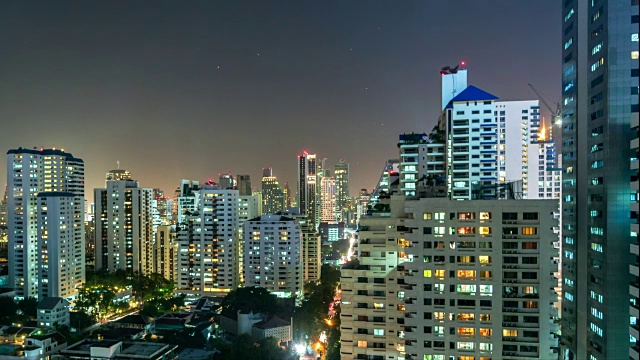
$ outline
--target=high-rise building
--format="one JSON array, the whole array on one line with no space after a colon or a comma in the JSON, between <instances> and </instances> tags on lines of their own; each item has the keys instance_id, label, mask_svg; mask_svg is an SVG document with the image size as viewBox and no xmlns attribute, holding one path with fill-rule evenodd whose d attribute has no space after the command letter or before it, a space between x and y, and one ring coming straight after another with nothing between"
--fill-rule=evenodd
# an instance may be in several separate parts
<instances>
[{"instance_id":1,"label":"high-rise building","mask_svg":"<svg viewBox=\"0 0 640 360\"><path fill-rule=\"evenodd\" d=\"M131 174L129 171L121 169L117 169L111 170L107 172L106 176L106 180L130 180L132 179Z\"/></svg>"},{"instance_id":2,"label":"high-rise building","mask_svg":"<svg viewBox=\"0 0 640 360\"><path fill-rule=\"evenodd\" d=\"M240 244L238 248L238 260L240 268L239 273L241 277L240 282L244 282L243 276L244 274L243 269L244 249L243 242L244 244L243 227L244 223L261 215L261 199L258 193L251 195L242 195L238 197L238 224Z\"/></svg>"},{"instance_id":3,"label":"high-rise building","mask_svg":"<svg viewBox=\"0 0 640 360\"><path fill-rule=\"evenodd\" d=\"M154 268L153 253L154 234L153 225L153 188L142 188L136 180L107 180L105 188L94 189L95 203L95 254L96 268L109 271L123 270L131 274L138 272L142 274L148 274L153 272Z\"/></svg>"},{"instance_id":4,"label":"high-rise building","mask_svg":"<svg viewBox=\"0 0 640 360\"><path fill-rule=\"evenodd\" d=\"M235 188L235 181L233 176L230 172L229 174L221 174L219 177L219 183L218 185L220 189L225 190L231 190Z\"/></svg>"},{"instance_id":5,"label":"high-rise building","mask_svg":"<svg viewBox=\"0 0 640 360\"><path fill-rule=\"evenodd\" d=\"M85 282L85 258L83 205L82 197L70 192L60 192L51 191L38 193L37 200L37 232L38 242L37 246L38 264L38 300L47 297L58 297L73 301L77 295L77 289Z\"/></svg>"},{"instance_id":6,"label":"high-rise building","mask_svg":"<svg viewBox=\"0 0 640 360\"><path fill-rule=\"evenodd\" d=\"M452 199L480 199L494 196L496 192L495 185L498 173L497 168L497 125L494 119L495 101L497 97L473 86L469 86L451 99L445 108L439 122L439 129L446 131L447 157L447 177L448 191Z\"/></svg>"},{"instance_id":7,"label":"high-rise building","mask_svg":"<svg viewBox=\"0 0 640 360\"><path fill-rule=\"evenodd\" d=\"M299 224L302 237L302 250L303 278L305 283L320 281L322 263L321 240L319 232L308 219L305 215L301 215L298 208L289 208L284 214L286 217L294 219Z\"/></svg>"},{"instance_id":8,"label":"high-rise building","mask_svg":"<svg viewBox=\"0 0 640 360\"><path fill-rule=\"evenodd\" d=\"M630 161L638 161L635 152L627 145L635 136L629 126L638 124L638 1L604 1L566 0L562 7L562 164L563 168L562 191L563 237L562 245L563 259L562 353L564 359L617 359L637 354L637 347L630 350L629 315L629 285L632 279L629 269L630 263L629 247L632 242L630 231L631 199L637 199L638 188L630 189L630 179L637 177L637 171L630 168Z\"/></svg>"},{"instance_id":9,"label":"high-rise building","mask_svg":"<svg viewBox=\"0 0 640 360\"><path fill-rule=\"evenodd\" d=\"M283 190L285 201L285 209L288 209L294 206L292 200L292 195L288 182L285 182L285 186L284 186Z\"/></svg>"},{"instance_id":10,"label":"high-rise building","mask_svg":"<svg viewBox=\"0 0 640 360\"><path fill-rule=\"evenodd\" d=\"M302 295L303 287L302 240L300 226L294 219L279 215L264 215L245 222L244 227L244 272L245 286L259 286L265 288L279 297L297 297Z\"/></svg>"},{"instance_id":11,"label":"high-rise building","mask_svg":"<svg viewBox=\"0 0 640 360\"><path fill-rule=\"evenodd\" d=\"M445 145L440 143L435 143L431 142L426 134L401 134L399 137L400 162L399 166L400 176L400 190L403 195L410 196L417 196L426 191L427 186L433 185L438 182L443 182L445 178Z\"/></svg>"},{"instance_id":12,"label":"high-rise building","mask_svg":"<svg viewBox=\"0 0 640 360\"><path fill-rule=\"evenodd\" d=\"M192 213L197 209L196 205L199 198L199 194L198 190L200 186L199 181L182 179L179 186L174 195L173 208L174 206L173 214L173 218L176 224L180 224L184 222L186 215Z\"/></svg>"},{"instance_id":13,"label":"high-rise building","mask_svg":"<svg viewBox=\"0 0 640 360\"><path fill-rule=\"evenodd\" d=\"M252 189L251 184L250 175L237 175L237 188L239 191L239 196L244 196L251 195L252 193Z\"/></svg>"},{"instance_id":14,"label":"high-rise building","mask_svg":"<svg viewBox=\"0 0 640 360\"><path fill-rule=\"evenodd\" d=\"M15 299L43 296L64 296L73 300L76 286L84 282L84 265L77 268L78 262L84 264L84 226L82 208L84 197L84 161L62 150L50 149L31 150L20 148L7 151L7 221L9 237L9 283L15 290ZM38 289L47 281L46 292L39 294ZM52 276L40 279L43 272L49 272ZM53 249L69 251L65 253L54 253Z\"/></svg>"},{"instance_id":15,"label":"high-rise building","mask_svg":"<svg viewBox=\"0 0 640 360\"><path fill-rule=\"evenodd\" d=\"M178 245L176 239L176 232L174 227L170 225L162 225L157 228L156 234L156 239L153 245L154 253L153 259L154 261L154 272L162 276L166 279L176 283L178 278Z\"/></svg>"},{"instance_id":16,"label":"high-rise building","mask_svg":"<svg viewBox=\"0 0 640 360\"><path fill-rule=\"evenodd\" d=\"M443 110L446 107L450 100L457 96L461 92L467 88L467 71L464 62L461 62L460 64L453 67L448 66L441 68L441 73L442 91L441 96L442 102L441 106Z\"/></svg>"},{"instance_id":17,"label":"high-rise building","mask_svg":"<svg viewBox=\"0 0 640 360\"><path fill-rule=\"evenodd\" d=\"M340 212L345 207L350 196L349 191L349 165L344 159L340 159L339 163L334 165L334 175L336 183L336 205Z\"/></svg>"},{"instance_id":18,"label":"high-rise building","mask_svg":"<svg viewBox=\"0 0 640 360\"><path fill-rule=\"evenodd\" d=\"M629 353L630 359L635 360L640 360L640 327L639 319L640 317L640 277L640 254L638 237L640 213L640 200L637 195L634 201L631 202L631 233L632 239L631 248L632 260L630 266L631 279L629 288L630 294L630 322L629 326L631 347ZM640 157L640 125L637 112L631 116L631 125L633 133L631 147L634 152L635 161L631 161L631 170L637 175L631 178L631 189L636 190L640 189L640 168L638 160Z\"/></svg>"},{"instance_id":19,"label":"high-rise building","mask_svg":"<svg viewBox=\"0 0 640 360\"><path fill-rule=\"evenodd\" d=\"M329 170L325 170L320 184L321 214L320 218L321 222L336 223L339 217L338 213L337 200L336 182L335 178L329 175Z\"/></svg>"},{"instance_id":20,"label":"high-rise building","mask_svg":"<svg viewBox=\"0 0 640 360\"><path fill-rule=\"evenodd\" d=\"M404 208L407 212L405 240L409 245L404 251L410 260L404 264L406 286L398 296L404 299L404 323L403 342L406 346L406 355L416 359L443 359L472 357L478 359L552 359L558 357L556 310L552 305L557 298L554 289L557 283L553 275L557 267L554 260L557 251L552 244L558 236L554 229L558 224L554 214L557 210L557 200L496 200L454 201L444 198L422 198L405 201Z\"/></svg>"},{"instance_id":21,"label":"high-rise building","mask_svg":"<svg viewBox=\"0 0 640 360\"><path fill-rule=\"evenodd\" d=\"M285 210L285 195L278 182L277 178L273 175L272 168L263 168L262 187L262 214L275 214Z\"/></svg>"},{"instance_id":22,"label":"high-rise building","mask_svg":"<svg viewBox=\"0 0 640 360\"><path fill-rule=\"evenodd\" d=\"M178 224L177 232L178 252L178 275L177 291L188 295L190 299L203 296L212 296L223 295L236 288L240 282L239 265L238 190L221 190L211 181L191 191L192 203L196 206L194 210L184 214L182 222Z\"/></svg>"},{"instance_id":23,"label":"high-rise building","mask_svg":"<svg viewBox=\"0 0 640 360\"><path fill-rule=\"evenodd\" d=\"M298 155L298 206L300 209L301 214L307 215L316 227L318 226L320 218L317 183L317 168L316 155L304 151L302 155Z\"/></svg>"},{"instance_id":24,"label":"high-rise building","mask_svg":"<svg viewBox=\"0 0 640 360\"><path fill-rule=\"evenodd\" d=\"M400 196L380 198L380 204L389 205L389 212L372 212L370 216L360 218L356 259L344 265L341 269L341 312L340 317L341 325L341 359L404 359L405 348L404 331L404 280L405 276L404 263L409 260L405 252L406 242L403 228L404 220L404 197Z\"/></svg>"}]
</instances>

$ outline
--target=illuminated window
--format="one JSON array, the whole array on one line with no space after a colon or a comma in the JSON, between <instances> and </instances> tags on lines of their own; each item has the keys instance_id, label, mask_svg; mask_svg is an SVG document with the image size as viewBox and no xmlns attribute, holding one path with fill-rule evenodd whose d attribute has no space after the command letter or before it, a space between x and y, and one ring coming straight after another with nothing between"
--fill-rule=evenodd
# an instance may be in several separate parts
<instances>
[{"instance_id":1,"label":"illuminated window","mask_svg":"<svg viewBox=\"0 0 640 360\"><path fill-rule=\"evenodd\" d=\"M442 270L435 270L434 275L436 277L442 279L444 279L446 272L443 268Z\"/></svg>"},{"instance_id":2,"label":"illuminated window","mask_svg":"<svg viewBox=\"0 0 640 360\"><path fill-rule=\"evenodd\" d=\"M367 347L367 341L358 341L358 345L356 346L360 347L365 348Z\"/></svg>"},{"instance_id":3,"label":"illuminated window","mask_svg":"<svg viewBox=\"0 0 640 360\"><path fill-rule=\"evenodd\" d=\"M434 292L443 292L444 290L444 284L434 284Z\"/></svg>"},{"instance_id":4,"label":"illuminated window","mask_svg":"<svg viewBox=\"0 0 640 360\"><path fill-rule=\"evenodd\" d=\"M476 289L476 285L468 284L458 284L457 287L456 291L459 293L464 293L472 295L475 295Z\"/></svg>"},{"instance_id":5,"label":"illuminated window","mask_svg":"<svg viewBox=\"0 0 640 360\"><path fill-rule=\"evenodd\" d=\"M437 335L444 335L445 327L443 326L434 326L433 329L433 333Z\"/></svg>"},{"instance_id":6,"label":"illuminated window","mask_svg":"<svg viewBox=\"0 0 640 360\"><path fill-rule=\"evenodd\" d=\"M384 336L384 329L374 329L374 336Z\"/></svg>"},{"instance_id":7,"label":"illuminated window","mask_svg":"<svg viewBox=\"0 0 640 360\"><path fill-rule=\"evenodd\" d=\"M475 280L476 276L476 271L474 270L458 270L457 273L457 277L458 279ZM443 270L442 270L443 272L445 271Z\"/></svg>"},{"instance_id":8,"label":"illuminated window","mask_svg":"<svg viewBox=\"0 0 640 360\"><path fill-rule=\"evenodd\" d=\"M474 347L475 343L473 342L457 342L457 348L461 350L474 350Z\"/></svg>"},{"instance_id":9,"label":"illuminated window","mask_svg":"<svg viewBox=\"0 0 640 360\"><path fill-rule=\"evenodd\" d=\"M493 232L492 231L491 227L479 227L479 234L484 235L489 235Z\"/></svg>"},{"instance_id":10,"label":"illuminated window","mask_svg":"<svg viewBox=\"0 0 640 360\"><path fill-rule=\"evenodd\" d=\"M480 212L479 214L480 220L491 220L492 216L491 212Z\"/></svg>"},{"instance_id":11,"label":"illuminated window","mask_svg":"<svg viewBox=\"0 0 640 360\"><path fill-rule=\"evenodd\" d=\"M480 321L491 321L492 319L492 318L491 314L480 314Z\"/></svg>"},{"instance_id":12,"label":"illuminated window","mask_svg":"<svg viewBox=\"0 0 640 360\"><path fill-rule=\"evenodd\" d=\"M433 229L435 236L443 236L446 232L446 228L444 227L434 227Z\"/></svg>"},{"instance_id":13,"label":"illuminated window","mask_svg":"<svg viewBox=\"0 0 640 360\"><path fill-rule=\"evenodd\" d=\"M527 301L523 302L523 308L533 309L537 309L538 307L538 302L536 301Z\"/></svg>"},{"instance_id":14,"label":"illuminated window","mask_svg":"<svg viewBox=\"0 0 640 360\"><path fill-rule=\"evenodd\" d=\"M631 59L635 60L639 59L639 55L640 55L639 51L635 50L637 51L632 51L631 54Z\"/></svg>"},{"instance_id":15,"label":"illuminated window","mask_svg":"<svg viewBox=\"0 0 640 360\"><path fill-rule=\"evenodd\" d=\"M524 235L536 235L537 233L537 227L524 227L522 228L521 229L521 234Z\"/></svg>"},{"instance_id":16,"label":"illuminated window","mask_svg":"<svg viewBox=\"0 0 640 360\"><path fill-rule=\"evenodd\" d=\"M475 227L458 227L457 230L457 234L462 235L468 235L475 234Z\"/></svg>"},{"instance_id":17,"label":"illuminated window","mask_svg":"<svg viewBox=\"0 0 640 360\"><path fill-rule=\"evenodd\" d=\"M492 335L492 329L488 328L480 328L479 332L480 336L485 337L491 337ZM481 314L481 321L490 321L490 316L491 315L484 315L488 317L489 317L489 320L483 320Z\"/></svg>"},{"instance_id":18,"label":"illuminated window","mask_svg":"<svg viewBox=\"0 0 640 360\"><path fill-rule=\"evenodd\" d=\"M479 350L482 351L492 351L492 343L480 343L479 346Z\"/></svg>"},{"instance_id":19,"label":"illuminated window","mask_svg":"<svg viewBox=\"0 0 640 360\"><path fill-rule=\"evenodd\" d=\"M434 312L433 315L433 319L435 320L444 321L445 317L445 313L443 312Z\"/></svg>"},{"instance_id":20,"label":"illuminated window","mask_svg":"<svg viewBox=\"0 0 640 360\"><path fill-rule=\"evenodd\" d=\"M384 303L374 303L374 309L384 309Z\"/></svg>"},{"instance_id":21,"label":"illuminated window","mask_svg":"<svg viewBox=\"0 0 640 360\"><path fill-rule=\"evenodd\" d=\"M465 327L461 327L457 329L457 334L460 335L467 336L471 336L475 335L475 328Z\"/></svg>"},{"instance_id":22,"label":"illuminated window","mask_svg":"<svg viewBox=\"0 0 640 360\"><path fill-rule=\"evenodd\" d=\"M492 272L490 271L480 271L480 278L484 280L491 279L492 279Z\"/></svg>"},{"instance_id":23,"label":"illuminated window","mask_svg":"<svg viewBox=\"0 0 640 360\"><path fill-rule=\"evenodd\" d=\"M517 337L518 335L518 330L512 329L503 329L503 336L508 337Z\"/></svg>"},{"instance_id":24,"label":"illuminated window","mask_svg":"<svg viewBox=\"0 0 640 360\"><path fill-rule=\"evenodd\" d=\"M438 213L434 213L434 216L435 220L442 221L446 220L445 219L445 213L443 212L436 212Z\"/></svg>"},{"instance_id":25,"label":"illuminated window","mask_svg":"<svg viewBox=\"0 0 640 360\"><path fill-rule=\"evenodd\" d=\"M480 292L481 296L491 296L493 291L493 286L491 285L479 285Z\"/></svg>"},{"instance_id":26,"label":"illuminated window","mask_svg":"<svg viewBox=\"0 0 640 360\"><path fill-rule=\"evenodd\" d=\"M458 213L458 219L461 220L474 220L475 218L475 213L473 212L462 212Z\"/></svg>"},{"instance_id":27,"label":"illuminated window","mask_svg":"<svg viewBox=\"0 0 640 360\"><path fill-rule=\"evenodd\" d=\"M458 321L474 321L475 319L475 314L471 313L458 313L456 317Z\"/></svg>"},{"instance_id":28,"label":"illuminated window","mask_svg":"<svg viewBox=\"0 0 640 360\"><path fill-rule=\"evenodd\" d=\"M423 213L423 220L432 220L432 213Z\"/></svg>"},{"instance_id":29,"label":"illuminated window","mask_svg":"<svg viewBox=\"0 0 640 360\"><path fill-rule=\"evenodd\" d=\"M432 277L432 270L425 270L423 271L423 275L425 278L429 278Z\"/></svg>"},{"instance_id":30,"label":"illuminated window","mask_svg":"<svg viewBox=\"0 0 640 360\"><path fill-rule=\"evenodd\" d=\"M479 259L480 264L486 265L487 264L491 264L492 262L491 256L481 255L478 257Z\"/></svg>"}]
</instances>

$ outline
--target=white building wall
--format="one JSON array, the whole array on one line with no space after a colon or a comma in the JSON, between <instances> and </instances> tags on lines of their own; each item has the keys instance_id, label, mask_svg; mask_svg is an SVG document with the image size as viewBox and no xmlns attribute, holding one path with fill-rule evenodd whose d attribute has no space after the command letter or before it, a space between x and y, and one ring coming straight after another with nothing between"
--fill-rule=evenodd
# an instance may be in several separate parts
<instances>
[{"instance_id":1,"label":"white building wall","mask_svg":"<svg viewBox=\"0 0 640 360\"><path fill-rule=\"evenodd\" d=\"M38 206L38 269L39 275L38 298L51 297L61 297L73 303L77 295L77 289L85 282L85 258L84 235L83 206L82 198L66 192L42 192L37 197Z\"/></svg>"},{"instance_id":2,"label":"white building wall","mask_svg":"<svg viewBox=\"0 0 640 360\"><path fill-rule=\"evenodd\" d=\"M477 358L510 359L545 359L558 358L554 350L557 346L554 302L557 298L553 288L557 285L553 275L557 269L554 260L558 253L552 244L559 240L554 228L558 225L554 215L558 206L555 200L508 200L452 201L432 198L405 202L406 211L413 215L404 223L411 231L405 235L411 246L405 250L414 261L406 264L408 288L405 293L405 329L406 353L414 358L443 358L469 356Z\"/></svg>"},{"instance_id":3,"label":"white building wall","mask_svg":"<svg viewBox=\"0 0 640 360\"><path fill-rule=\"evenodd\" d=\"M303 289L302 238L300 226L295 220L278 215L264 215L258 218L247 221L244 225L244 272L245 286L260 286L281 297L301 296Z\"/></svg>"}]
</instances>

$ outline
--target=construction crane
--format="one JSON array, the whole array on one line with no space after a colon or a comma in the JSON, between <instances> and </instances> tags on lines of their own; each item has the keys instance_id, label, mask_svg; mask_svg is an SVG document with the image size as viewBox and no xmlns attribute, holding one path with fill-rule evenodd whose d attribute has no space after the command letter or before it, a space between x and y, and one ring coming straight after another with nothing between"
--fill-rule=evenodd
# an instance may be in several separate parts
<instances>
[{"instance_id":1,"label":"construction crane","mask_svg":"<svg viewBox=\"0 0 640 360\"><path fill-rule=\"evenodd\" d=\"M552 123L558 126L562 126L562 120L561 107L559 103L556 103L556 107L555 112L552 108L542 95L541 95L531 83L528 83L529 86L537 96L539 99L546 107L551 113L551 117Z\"/></svg>"}]
</instances>

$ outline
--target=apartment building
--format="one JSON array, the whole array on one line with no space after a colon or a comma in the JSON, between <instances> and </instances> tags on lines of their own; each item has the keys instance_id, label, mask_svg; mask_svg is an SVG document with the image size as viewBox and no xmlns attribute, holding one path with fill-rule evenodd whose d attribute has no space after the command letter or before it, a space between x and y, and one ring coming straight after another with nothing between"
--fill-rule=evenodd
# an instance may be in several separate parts
<instances>
[{"instance_id":1,"label":"apartment building","mask_svg":"<svg viewBox=\"0 0 640 360\"><path fill-rule=\"evenodd\" d=\"M554 335L557 331L557 315L553 304L557 297L554 293L557 249L553 246L558 236L554 229L558 225L553 213L557 211L557 200L507 200L451 201L447 199L423 198L406 201L405 206L408 218L404 223L407 228L406 241L412 245L404 250L411 261L405 264L407 289L404 293L405 311L404 336L407 354L414 358L434 360L457 359L549 359L558 357L558 340Z\"/></svg>"}]
</instances>

